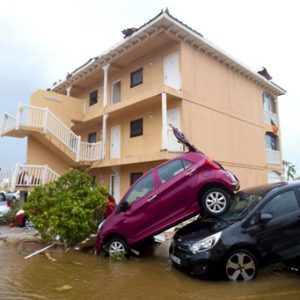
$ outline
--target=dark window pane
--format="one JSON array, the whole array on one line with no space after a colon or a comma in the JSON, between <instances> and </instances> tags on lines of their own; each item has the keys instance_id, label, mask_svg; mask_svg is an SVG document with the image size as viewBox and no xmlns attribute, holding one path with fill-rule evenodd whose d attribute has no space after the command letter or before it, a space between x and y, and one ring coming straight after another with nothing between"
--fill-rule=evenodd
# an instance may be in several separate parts
<instances>
[{"instance_id":1,"label":"dark window pane","mask_svg":"<svg viewBox=\"0 0 300 300\"><path fill-rule=\"evenodd\" d=\"M278 150L277 147L278 149L277 142L277 137L273 134L268 132L267 134L266 132L266 148L269 149L274 150Z\"/></svg>"},{"instance_id":2,"label":"dark window pane","mask_svg":"<svg viewBox=\"0 0 300 300\"><path fill-rule=\"evenodd\" d=\"M141 172L137 172L135 173L131 173L130 176L130 185L131 185L143 175L143 173Z\"/></svg>"},{"instance_id":3,"label":"dark window pane","mask_svg":"<svg viewBox=\"0 0 300 300\"><path fill-rule=\"evenodd\" d=\"M130 123L130 137L134 137L138 136L143 135L143 119L140 119L132 121Z\"/></svg>"},{"instance_id":4,"label":"dark window pane","mask_svg":"<svg viewBox=\"0 0 300 300\"><path fill-rule=\"evenodd\" d=\"M133 187L129 193L126 198L126 201L130 204L134 202L148 194L150 192L154 190L154 185L153 174L152 172L149 174L140 181L135 184L137 185L133 186Z\"/></svg>"},{"instance_id":5,"label":"dark window pane","mask_svg":"<svg viewBox=\"0 0 300 300\"><path fill-rule=\"evenodd\" d=\"M143 69L142 68L135 71L130 74L130 87L133 87L138 85L142 83L143 83Z\"/></svg>"},{"instance_id":6,"label":"dark window pane","mask_svg":"<svg viewBox=\"0 0 300 300\"><path fill-rule=\"evenodd\" d=\"M160 179L161 183L167 182L168 181L172 178L184 171L184 167L181 160L174 160L176 161L171 161L171 162L159 168L158 167L158 172Z\"/></svg>"},{"instance_id":7,"label":"dark window pane","mask_svg":"<svg viewBox=\"0 0 300 300\"><path fill-rule=\"evenodd\" d=\"M272 215L273 219L279 217L289 214L296 210L299 210L299 206L294 191L288 191L280 194L276 196L271 200L262 208L261 212L264 213L268 213Z\"/></svg>"},{"instance_id":8,"label":"dark window pane","mask_svg":"<svg viewBox=\"0 0 300 300\"><path fill-rule=\"evenodd\" d=\"M92 92L91 91L89 98L89 105L91 106L97 103L98 101L98 91L96 90Z\"/></svg>"},{"instance_id":9,"label":"dark window pane","mask_svg":"<svg viewBox=\"0 0 300 300\"><path fill-rule=\"evenodd\" d=\"M96 143L96 132L92 133L91 132L88 136L88 143Z\"/></svg>"}]
</instances>

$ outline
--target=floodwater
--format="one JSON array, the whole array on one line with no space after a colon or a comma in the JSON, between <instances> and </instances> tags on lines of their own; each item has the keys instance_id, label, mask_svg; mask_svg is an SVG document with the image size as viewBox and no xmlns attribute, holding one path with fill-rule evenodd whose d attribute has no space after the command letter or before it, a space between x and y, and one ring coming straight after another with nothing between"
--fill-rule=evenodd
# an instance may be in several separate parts
<instances>
[{"instance_id":1,"label":"floodwater","mask_svg":"<svg viewBox=\"0 0 300 300\"><path fill-rule=\"evenodd\" d=\"M68 299L86 299L90 300L97 299L128 299L132 300L139 299L145 300L152 299L204 299L215 300L224 299L291 299L300 300L300 275L281 267L276 267L261 269L255 281L240 283L204 280L193 278L182 273L172 266L168 257L168 242L156 246L148 253L139 258L133 258L122 261L115 261L89 253L70 251L65 253L63 249L51 249L51 259L44 254L37 255L27 260L23 258L37 249L35 244L24 244L17 246L0 241L0 300L16 299L20 300L51 299L59 300Z\"/></svg>"}]
</instances>

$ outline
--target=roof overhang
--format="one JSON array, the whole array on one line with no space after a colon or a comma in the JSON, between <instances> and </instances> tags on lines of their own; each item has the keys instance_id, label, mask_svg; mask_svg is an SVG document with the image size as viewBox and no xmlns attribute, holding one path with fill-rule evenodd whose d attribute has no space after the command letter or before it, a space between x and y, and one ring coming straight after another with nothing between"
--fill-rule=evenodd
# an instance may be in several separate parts
<instances>
[{"instance_id":1,"label":"roof overhang","mask_svg":"<svg viewBox=\"0 0 300 300\"><path fill-rule=\"evenodd\" d=\"M174 36L176 39L181 40L202 51L211 57L216 60L261 86L266 90L278 96L286 93L286 91L271 81L269 81L234 58L206 39L199 33L172 16L166 11L161 13L147 23L143 25L131 35L98 56L91 59L86 63L67 76L65 80L59 82L53 85L52 90L58 92L65 91L67 88L96 70L114 62L119 57L126 52L129 51L145 40L159 34L164 33Z\"/></svg>"}]
</instances>

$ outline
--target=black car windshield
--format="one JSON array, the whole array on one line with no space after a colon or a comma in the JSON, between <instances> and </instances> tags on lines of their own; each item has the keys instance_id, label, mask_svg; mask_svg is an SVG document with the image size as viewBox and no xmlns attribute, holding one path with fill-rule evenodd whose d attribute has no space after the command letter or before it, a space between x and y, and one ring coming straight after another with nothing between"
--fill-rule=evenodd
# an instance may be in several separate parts
<instances>
[{"instance_id":1,"label":"black car windshield","mask_svg":"<svg viewBox=\"0 0 300 300\"><path fill-rule=\"evenodd\" d=\"M243 219L252 208L256 206L259 201L264 197L260 194L248 193L241 191L236 194L235 194L229 210L222 216L222 220L223 219L227 221L237 221Z\"/></svg>"}]
</instances>

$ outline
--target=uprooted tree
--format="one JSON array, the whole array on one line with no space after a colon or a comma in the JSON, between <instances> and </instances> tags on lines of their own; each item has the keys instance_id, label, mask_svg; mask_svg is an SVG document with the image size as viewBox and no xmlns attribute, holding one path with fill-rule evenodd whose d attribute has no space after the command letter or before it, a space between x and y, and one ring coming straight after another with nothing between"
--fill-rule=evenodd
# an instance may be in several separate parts
<instances>
[{"instance_id":1,"label":"uprooted tree","mask_svg":"<svg viewBox=\"0 0 300 300\"><path fill-rule=\"evenodd\" d=\"M27 201L23 207L27 215L32 222L34 227L38 230L43 240L53 239L58 235L67 245L71 245L83 239L92 233L96 231L97 226L102 218L107 202L107 190L102 186L97 185L92 177L85 173L75 170L71 170L64 175L60 177L54 182L36 188L29 196Z\"/></svg>"}]
</instances>

